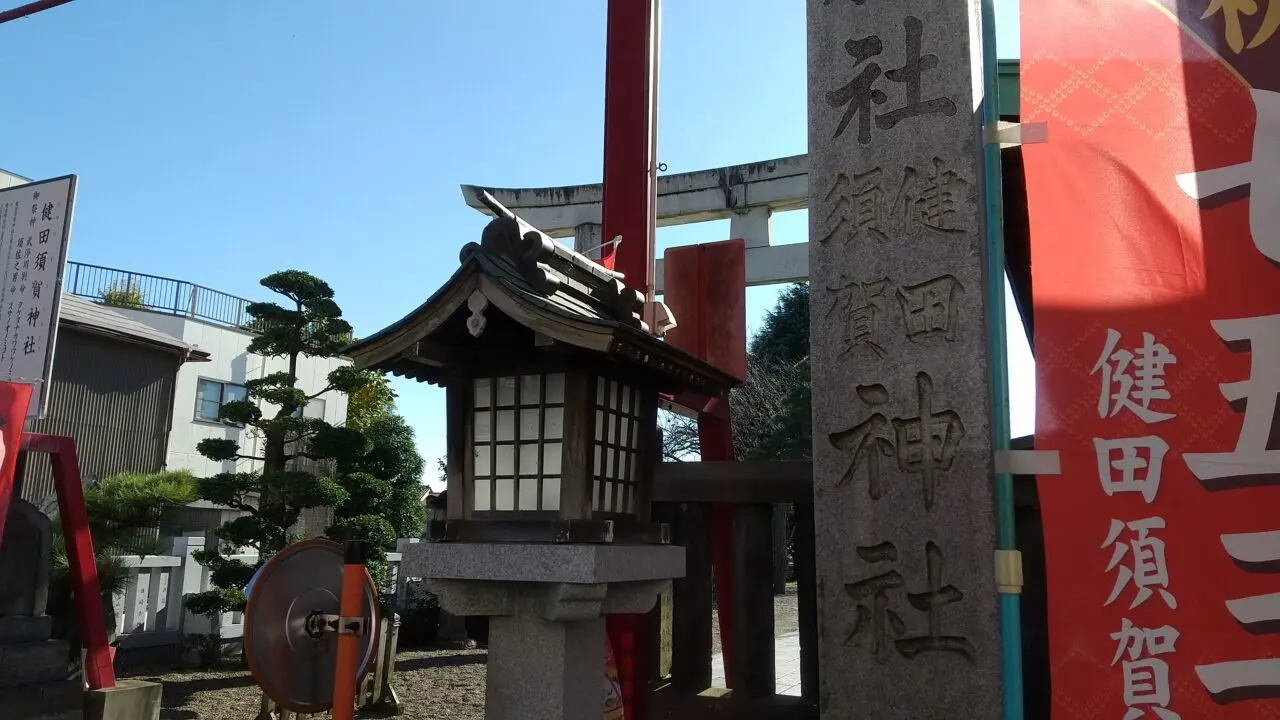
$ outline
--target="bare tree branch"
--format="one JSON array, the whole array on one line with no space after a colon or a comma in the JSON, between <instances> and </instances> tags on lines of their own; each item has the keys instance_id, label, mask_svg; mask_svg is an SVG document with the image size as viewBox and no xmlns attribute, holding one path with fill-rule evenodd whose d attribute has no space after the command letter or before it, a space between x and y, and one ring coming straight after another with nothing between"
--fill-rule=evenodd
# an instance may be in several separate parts
<instances>
[{"instance_id":1,"label":"bare tree branch","mask_svg":"<svg viewBox=\"0 0 1280 720\"><path fill-rule=\"evenodd\" d=\"M731 393L730 400L733 423L733 440L735 459L742 460L755 447L780 430L789 395L794 387L806 380L802 372L794 365L787 365L771 359L760 359L755 356L749 356L747 366L748 371L745 384Z\"/></svg>"},{"instance_id":2,"label":"bare tree branch","mask_svg":"<svg viewBox=\"0 0 1280 720\"><path fill-rule=\"evenodd\" d=\"M697 424L695 420L680 414L661 411L659 421L662 432L662 457L664 461L673 462L696 460L700 453L700 448Z\"/></svg>"},{"instance_id":3,"label":"bare tree branch","mask_svg":"<svg viewBox=\"0 0 1280 720\"><path fill-rule=\"evenodd\" d=\"M804 374L797 366L749 357L746 384L730 393L733 428L733 446L735 458L742 461L753 448L780 430L790 393L798 385L807 381ZM700 447L697 422L685 416L664 411L660 413L660 426L663 432L662 454L665 462L696 460L700 454Z\"/></svg>"}]
</instances>

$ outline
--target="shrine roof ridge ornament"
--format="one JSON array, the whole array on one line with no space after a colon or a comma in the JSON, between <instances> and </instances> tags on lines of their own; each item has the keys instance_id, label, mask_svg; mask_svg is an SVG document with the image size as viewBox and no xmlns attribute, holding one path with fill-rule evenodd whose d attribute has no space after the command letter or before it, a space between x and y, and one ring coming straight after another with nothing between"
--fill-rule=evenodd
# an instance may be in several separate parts
<instances>
[{"instance_id":1,"label":"shrine roof ridge ornament","mask_svg":"<svg viewBox=\"0 0 1280 720\"><path fill-rule=\"evenodd\" d=\"M622 274L604 267L551 238L520 218L483 190L477 190L478 200L493 212L494 218L484 228L478 249L496 260L504 259L511 263L516 273L535 291L551 299L560 294L590 306L594 314L649 331L641 317L645 297L638 291L626 286ZM473 242L462 249L459 259L465 264L478 247Z\"/></svg>"},{"instance_id":2,"label":"shrine roof ridge ornament","mask_svg":"<svg viewBox=\"0 0 1280 720\"><path fill-rule=\"evenodd\" d=\"M742 380L652 335L642 318L644 295L625 285L623 275L602 266L552 239L510 211L487 193L479 190L479 201L493 212L494 218L483 229L480 242L467 243L460 251L460 267L430 298L403 318L343 350L360 367L441 385L460 369L505 361L495 356L560 349L591 352L638 366L667 379L663 391L695 391L721 397ZM494 310L531 332L498 338L487 330Z\"/></svg>"}]
</instances>

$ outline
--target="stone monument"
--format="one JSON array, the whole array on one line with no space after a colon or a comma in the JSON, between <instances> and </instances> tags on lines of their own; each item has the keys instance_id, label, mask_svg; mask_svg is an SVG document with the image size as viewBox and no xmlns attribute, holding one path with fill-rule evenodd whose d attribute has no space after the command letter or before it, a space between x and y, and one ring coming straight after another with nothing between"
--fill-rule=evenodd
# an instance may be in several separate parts
<instances>
[{"instance_id":1,"label":"stone monument","mask_svg":"<svg viewBox=\"0 0 1280 720\"><path fill-rule=\"evenodd\" d=\"M12 499L0 547L0 622L0 716L36 720L80 720L83 713L83 693L79 679L68 680L69 645L64 641L51 640L52 620L45 612L51 563L52 531L50 520L31 504L19 499Z\"/></svg>"},{"instance_id":2,"label":"stone monument","mask_svg":"<svg viewBox=\"0 0 1280 720\"><path fill-rule=\"evenodd\" d=\"M812 380L813 420L821 679L820 702L823 720L967 718L1001 718L1001 651L994 563L996 532L990 402L991 371L985 301L986 274L981 119L981 43L978 0L808 0L808 86Z\"/></svg>"}]
</instances>

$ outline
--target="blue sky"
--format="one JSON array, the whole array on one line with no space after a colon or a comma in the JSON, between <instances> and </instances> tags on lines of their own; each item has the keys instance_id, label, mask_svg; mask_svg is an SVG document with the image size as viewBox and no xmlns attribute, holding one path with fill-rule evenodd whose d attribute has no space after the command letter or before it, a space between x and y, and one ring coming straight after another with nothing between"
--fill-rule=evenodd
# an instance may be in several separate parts
<instances>
[{"instance_id":1,"label":"blue sky","mask_svg":"<svg viewBox=\"0 0 1280 720\"><path fill-rule=\"evenodd\" d=\"M602 161L605 4L602 0L494 0L486 3L385 0L370 4L329 0L134 0L126 3L84 0L0 27L0 44L14 60L0 125L0 167L36 179L71 173L81 176L70 259L183 279L254 299L268 299L256 281L275 270L297 267L327 279L358 334L370 334L418 305L454 270L459 246L477 238L485 219L464 205L458 185L539 186L599 182ZM797 0L670 0L664 3L658 158L674 173L805 153L805 16ZM442 392L398 381L399 408L415 428L429 468L444 451ZM1030 433L1034 393L1029 352L1019 326L1011 324L1014 434ZM659 230L658 248L727 239L728 221ZM1018 57L1016 4L997 1L1000 57ZM797 211L774 218L776 243L804 241L807 215ZM777 296L775 287L748 290L748 322L753 329Z\"/></svg>"}]
</instances>

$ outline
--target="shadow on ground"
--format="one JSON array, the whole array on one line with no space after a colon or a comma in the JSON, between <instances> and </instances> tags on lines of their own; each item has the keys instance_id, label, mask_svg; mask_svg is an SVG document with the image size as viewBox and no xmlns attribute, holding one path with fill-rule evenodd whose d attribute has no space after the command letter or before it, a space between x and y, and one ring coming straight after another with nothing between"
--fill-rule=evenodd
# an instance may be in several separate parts
<instances>
[{"instance_id":1,"label":"shadow on ground","mask_svg":"<svg viewBox=\"0 0 1280 720\"><path fill-rule=\"evenodd\" d=\"M440 668L459 667L477 664L485 664L488 655L477 653L463 655L442 655L400 660L396 664L397 671L409 671Z\"/></svg>"}]
</instances>

